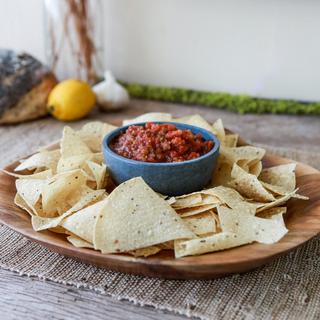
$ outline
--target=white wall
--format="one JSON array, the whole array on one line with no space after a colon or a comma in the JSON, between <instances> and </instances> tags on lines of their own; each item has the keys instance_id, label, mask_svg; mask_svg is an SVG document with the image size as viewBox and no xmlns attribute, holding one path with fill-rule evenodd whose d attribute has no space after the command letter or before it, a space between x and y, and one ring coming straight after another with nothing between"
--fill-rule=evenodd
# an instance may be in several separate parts
<instances>
[{"instance_id":1,"label":"white wall","mask_svg":"<svg viewBox=\"0 0 320 320\"><path fill-rule=\"evenodd\" d=\"M45 55L44 50L44 30L43 32L44 22L42 0L0 0L0 48L11 48L17 50L24 50L32 53L43 60Z\"/></svg>"},{"instance_id":2,"label":"white wall","mask_svg":"<svg viewBox=\"0 0 320 320\"><path fill-rule=\"evenodd\" d=\"M152 0L104 0L105 65L123 80L162 85L250 94L258 96L307 100L320 100L320 1L312 0L268 0ZM41 0L0 0L0 46L27 50L44 59L43 9Z\"/></svg>"}]
</instances>

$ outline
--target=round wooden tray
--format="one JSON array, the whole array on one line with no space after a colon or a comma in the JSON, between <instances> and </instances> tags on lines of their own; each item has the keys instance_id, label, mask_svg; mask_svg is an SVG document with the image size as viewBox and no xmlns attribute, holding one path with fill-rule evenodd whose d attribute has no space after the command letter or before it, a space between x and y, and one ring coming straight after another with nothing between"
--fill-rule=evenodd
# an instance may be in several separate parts
<instances>
[{"instance_id":1,"label":"round wooden tray","mask_svg":"<svg viewBox=\"0 0 320 320\"><path fill-rule=\"evenodd\" d=\"M108 269L116 271L154 277L170 279L210 279L234 273L240 273L251 270L267 263L306 242L320 232L320 171L301 163L297 163L297 186L300 194L310 197L309 201L293 199L288 202L288 210L285 216L286 225L289 231L278 243L267 245L255 243L232 249L198 256L175 259L171 251L163 251L154 256L146 258L136 258L127 255L113 254L106 255L94 250L74 247L68 242L64 236L49 231L37 232L32 229L29 215L14 204L15 188L15 178L0 172L0 222L33 241L35 241L48 248L63 255ZM263 160L265 167L293 162L294 161L269 154ZM17 166L18 160L4 169L11 171Z\"/></svg>"}]
</instances>

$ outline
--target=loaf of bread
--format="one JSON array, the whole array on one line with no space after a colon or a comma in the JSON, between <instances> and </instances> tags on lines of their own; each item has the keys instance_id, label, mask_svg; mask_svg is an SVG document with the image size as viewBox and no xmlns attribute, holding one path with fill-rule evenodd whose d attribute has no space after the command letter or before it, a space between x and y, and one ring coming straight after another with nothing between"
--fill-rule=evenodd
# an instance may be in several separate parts
<instances>
[{"instance_id":1,"label":"loaf of bread","mask_svg":"<svg viewBox=\"0 0 320 320\"><path fill-rule=\"evenodd\" d=\"M46 106L48 94L57 83L57 81L53 73L39 61L30 55L25 53L16 53L11 50L0 49L0 124L17 123L34 119L41 117L47 114L47 110Z\"/></svg>"}]
</instances>

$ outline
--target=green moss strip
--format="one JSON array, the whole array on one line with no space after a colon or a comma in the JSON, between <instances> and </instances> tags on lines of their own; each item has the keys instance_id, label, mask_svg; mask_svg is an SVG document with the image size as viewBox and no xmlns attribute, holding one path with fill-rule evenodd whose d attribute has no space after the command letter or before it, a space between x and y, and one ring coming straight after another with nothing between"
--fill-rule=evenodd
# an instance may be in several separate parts
<instances>
[{"instance_id":1,"label":"green moss strip","mask_svg":"<svg viewBox=\"0 0 320 320\"><path fill-rule=\"evenodd\" d=\"M154 100L186 104L201 105L227 110L239 113L276 113L299 114L320 114L320 102L311 103L307 103L291 100L278 100L258 98L245 95L236 95L219 92L209 92L175 88L162 87L149 85L144 85L133 83L126 83L122 82L129 92L131 97L142 99Z\"/></svg>"}]
</instances>

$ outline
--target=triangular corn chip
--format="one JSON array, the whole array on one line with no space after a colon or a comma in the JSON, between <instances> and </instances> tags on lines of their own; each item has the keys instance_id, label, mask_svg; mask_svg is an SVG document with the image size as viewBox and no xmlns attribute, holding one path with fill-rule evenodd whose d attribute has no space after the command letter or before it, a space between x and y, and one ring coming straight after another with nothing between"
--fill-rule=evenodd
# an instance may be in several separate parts
<instances>
[{"instance_id":1,"label":"triangular corn chip","mask_svg":"<svg viewBox=\"0 0 320 320\"><path fill-rule=\"evenodd\" d=\"M202 197L200 193L196 194L191 194L188 196L183 197L181 198L177 197L175 198L176 200L172 205L173 208L179 208L179 209L183 208L187 208L191 206L198 205L196 204L201 205L202 199Z\"/></svg>"},{"instance_id":2,"label":"triangular corn chip","mask_svg":"<svg viewBox=\"0 0 320 320\"><path fill-rule=\"evenodd\" d=\"M286 213L287 212L287 208L285 207L276 207L274 208L267 209L263 211L262 211L257 214L257 217L266 218L278 217L276 216L281 215L282 215Z\"/></svg>"},{"instance_id":3,"label":"triangular corn chip","mask_svg":"<svg viewBox=\"0 0 320 320\"><path fill-rule=\"evenodd\" d=\"M101 211L108 199L103 199L105 200L100 201L77 212L67 217L61 222L61 226L73 234L86 241L93 244L93 239L94 227L99 214L101 214Z\"/></svg>"},{"instance_id":4,"label":"triangular corn chip","mask_svg":"<svg viewBox=\"0 0 320 320\"><path fill-rule=\"evenodd\" d=\"M160 247L156 246L151 246L149 247L143 248L130 251L128 253L134 256L135 257L146 257L157 254L159 252L162 250Z\"/></svg>"},{"instance_id":5,"label":"triangular corn chip","mask_svg":"<svg viewBox=\"0 0 320 320\"><path fill-rule=\"evenodd\" d=\"M211 185L214 186L227 186L228 184L231 180L231 176L232 166L230 163L226 162L225 162L220 158L218 158L217 165L214 171L213 176L211 181Z\"/></svg>"},{"instance_id":6,"label":"triangular corn chip","mask_svg":"<svg viewBox=\"0 0 320 320\"><path fill-rule=\"evenodd\" d=\"M28 205L24 199L23 199L19 193L16 193L14 200L14 202L17 206L26 211L31 215L29 216L33 216L34 214L33 210Z\"/></svg>"},{"instance_id":7,"label":"triangular corn chip","mask_svg":"<svg viewBox=\"0 0 320 320\"><path fill-rule=\"evenodd\" d=\"M248 243L256 241L262 243L267 244L271 244L276 242L280 240L288 231L286 228L281 214L277 216L277 219L266 219L251 215L240 212L236 209L236 210L225 207L218 207L218 213L221 225L222 231L225 232L230 232L236 234L239 238L243 239L247 239Z\"/></svg>"},{"instance_id":8,"label":"triangular corn chip","mask_svg":"<svg viewBox=\"0 0 320 320\"><path fill-rule=\"evenodd\" d=\"M11 172L10 172L6 170L0 170L1 171L7 174L16 178L23 179L46 179L52 177L52 170L50 169L48 170L42 171L37 173L24 175L22 174L18 174Z\"/></svg>"},{"instance_id":9,"label":"triangular corn chip","mask_svg":"<svg viewBox=\"0 0 320 320\"><path fill-rule=\"evenodd\" d=\"M36 216L32 217L32 225L35 231L40 231L59 226L64 219L75 212L76 212L91 204L101 200L102 197L106 194L105 190L94 190L88 191L87 188L83 188L82 195L78 201L71 208L61 215L53 218L39 217Z\"/></svg>"},{"instance_id":10,"label":"triangular corn chip","mask_svg":"<svg viewBox=\"0 0 320 320\"><path fill-rule=\"evenodd\" d=\"M47 181L42 179L17 179L16 182L16 187L17 191L20 195L31 208L36 204L39 199L42 192L42 191L47 183Z\"/></svg>"},{"instance_id":11,"label":"triangular corn chip","mask_svg":"<svg viewBox=\"0 0 320 320\"><path fill-rule=\"evenodd\" d=\"M168 113L154 112L150 112L152 113L148 113L142 114L142 115L132 119L125 120L123 121L123 125L128 125L143 122L159 122L163 121L164 122L168 122L172 121L172 115Z\"/></svg>"},{"instance_id":12,"label":"triangular corn chip","mask_svg":"<svg viewBox=\"0 0 320 320\"><path fill-rule=\"evenodd\" d=\"M212 213L211 212L207 212L205 213L199 214L195 216L190 216L183 219L183 220L187 225L191 231L195 233L196 235L200 235L217 232L216 231L216 224L215 219Z\"/></svg>"},{"instance_id":13,"label":"triangular corn chip","mask_svg":"<svg viewBox=\"0 0 320 320\"><path fill-rule=\"evenodd\" d=\"M254 175L258 177L260 174L262 170L262 162L260 161L258 161L252 164L248 164L248 169L249 169L248 171L249 173Z\"/></svg>"},{"instance_id":14,"label":"triangular corn chip","mask_svg":"<svg viewBox=\"0 0 320 320\"><path fill-rule=\"evenodd\" d=\"M254 160L258 161L262 159L265 154L265 150L261 148L250 146L243 146L241 147L232 148L226 147L221 147L220 150L221 157L227 162L233 165L235 163L236 163L241 160L245 160L247 162L251 162Z\"/></svg>"},{"instance_id":15,"label":"triangular corn chip","mask_svg":"<svg viewBox=\"0 0 320 320\"><path fill-rule=\"evenodd\" d=\"M96 182L96 188L99 189L103 188L106 174L106 165L104 164L99 165L91 161L87 161L86 163L94 178Z\"/></svg>"},{"instance_id":16,"label":"triangular corn chip","mask_svg":"<svg viewBox=\"0 0 320 320\"><path fill-rule=\"evenodd\" d=\"M67 237L67 240L74 246L78 248L88 248L93 249L93 245L90 243L74 235L71 235Z\"/></svg>"},{"instance_id":17,"label":"triangular corn chip","mask_svg":"<svg viewBox=\"0 0 320 320\"><path fill-rule=\"evenodd\" d=\"M94 244L95 248L100 250L104 253L121 252L125 252L138 249L165 242L170 240L182 238L192 238L196 236L189 229L179 216L170 206L166 201L162 199L139 177L127 181L118 186L109 196L107 202L97 220L94 237Z\"/></svg>"},{"instance_id":18,"label":"triangular corn chip","mask_svg":"<svg viewBox=\"0 0 320 320\"><path fill-rule=\"evenodd\" d=\"M68 197L86 183L87 177L82 173L81 169L72 171L57 175L50 179L43 189L42 194L42 205L43 209L47 214L51 215L57 212L57 208L61 207L65 202ZM63 206L63 210L65 209Z\"/></svg>"},{"instance_id":19,"label":"triangular corn chip","mask_svg":"<svg viewBox=\"0 0 320 320\"><path fill-rule=\"evenodd\" d=\"M289 192L282 187L276 185L272 185L268 183L261 181L261 183L265 189L266 189L276 195L285 195L289 193L291 192Z\"/></svg>"},{"instance_id":20,"label":"triangular corn chip","mask_svg":"<svg viewBox=\"0 0 320 320\"><path fill-rule=\"evenodd\" d=\"M65 158L61 157L58 163L57 168L57 172L60 173L74 170L78 169L82 169L86 163L87 160L91 160L93 158L93 154L84 154L82 155L78 155L72 156Z\"/></svg>"},{"instance_id":21,"label":"triangular corn chip","mask_svg":"<svg viewBox=\"0 0 320 320\"><path fill-rule=\"evenodd\" d=\"M260 180L271 185L274 185L279 187L284 190L288 193L293 191L295 188L296 183L295 172L296 165L295 163L292 163L288 164L280 165L278 166L269 168L262 170L261 175L260 173L259 180Z\"/></svg>"},{"instance_id":22,"label":"triangular corn chip","mask_svg":"<svg viewBox=\"0 0 320 320\"><path fill-rule=\"evenodd\" d=\"M54 172L56 169L57 164L60 157L60 150L55 150L51 151L44 151L37 153L26 159L19 165L16 167L14 171L31 170L38 168L43 168L50 169Z\"/></svg>"},{"instance_id":23,"label":"triangular corn chip","mask_svg":"<svg viewBox=\"0 0 320 320\"><path fill-rule=\"evenodd\" d=\"M238 140L239 136L238 134L229 134L225 136L224 140L222 145L224 146L234 148L232 147L237 147Z\"/></svg>"},{"instance_id":24,"label":"triangular corn chip","mask_svg":"<svg viewBox=\"0 0 320 320\"><path fill-rule=\"evenodd\" d=\"M237 191L233 189L228 187L220 186L221 187L210 188L212 189L203 190L203 192L216 196L220 200L220 204L225 204L231 208L236 209L240 211L248 214L255 215L258 206L255 204L250 203L243 198Z\"/></svg>"},{"instance_id":25,"label":"triangular corn chip","mask_svg":"<svg viewBox=\"0 0 320 320\"><path fill-rule=\"evenodd\" d=\"M198 255L216 251L224 250L238 246L248 243L246 238L242 239L235 234L230 232L222 232L207 237L194 239L190 240L178 240L174 241L174 245L175 257L178 258L185 256L192 255Z\"/></svg>"},{"instance_id":26,"label":"triangular corn chip","mask_svg":"<svg viewBox=\"0 0 320 320\"><path fill-rule=\"evenodd\" d=\"M231 174L232 179L231 185L241 194L249 199L252 199L257 201L268 202L275 200L274 196L265 189L255 175L250 174L241 169L238 165L234 164Z\"/></svg>"},{"instance_id":27,"label":"triangular corn chip","mask_svg":"<svg viewBox=\"0 0 320 320\"><path fill-rule=\"evenodd\" d=\"M204 118L197 114L195 115L182 117L182 118L173 119L174 122L182 123L191 125L199 127L205 129L209 131L212 131L212 127Z\"/></svg>"},{"instance_id":28,"label":"triangular corn chip","mask_svg":"<svg viewBox=\"0 0 320 320\"><path fill-rule=\"evenodd\" d=\"M106 134L116 129L117 127L110 124L97 121L93 121L95 122L90 122L86 124L77 132L82 141L86 143L86 145L90 148L92 152L101 152L102 146L102 141Z\"/></svg>"},{"instance_id":29,"label":"triangular corn chip","mask_svg":"<svg viewBox=\"0 0 320 320\"><path fill-rule=\"evenodd\" d=\"M199 214L200 213L202 213L217 207L220 204L216 203L214 204L204 205L198 206L182 209L180 210L176 209L176 211L180 216L181 217L187 217Z\"/></svg>"},{"instance_id":30,"label":"triangular corn chip","mask_svg":"<svg viewBox=\"0 0 320 320\"><path fill-rule=\"evenodd\" d=\"M267 203L261 203L256 205L259 205L257 212L261 212L261 211L275 207L277 207L284 204L291 198L295 196L298 189L297 189L292 192L285 195L281 196L275 200L271 202Z\"/></svg>"},{"instance_id":31,"label":"triangular corn chip","mask_svg":"<svg viewBox=\"0 0 320 320\"><path fill-rule=\"evenodd\" d=\"M61 141L61 156L64 158L80 155L88 154L92 153L89 147L82 141L77 132L72 129L71 127L65 126L63 130L63 135Z\"/></svg>"},{"instance_id":32,"label":"triangular corn chip","mask_svg":"<svg viewBox=\"0 0 320 320\"><path fill-rule=\"evenodd\" d=\"M221 145L224 145L225 141L225 137L226 137L224 128L223 123L221 119L218 119L213 123L211 131L214 133L221 143Z\"/></svg>"}]
</instances>

